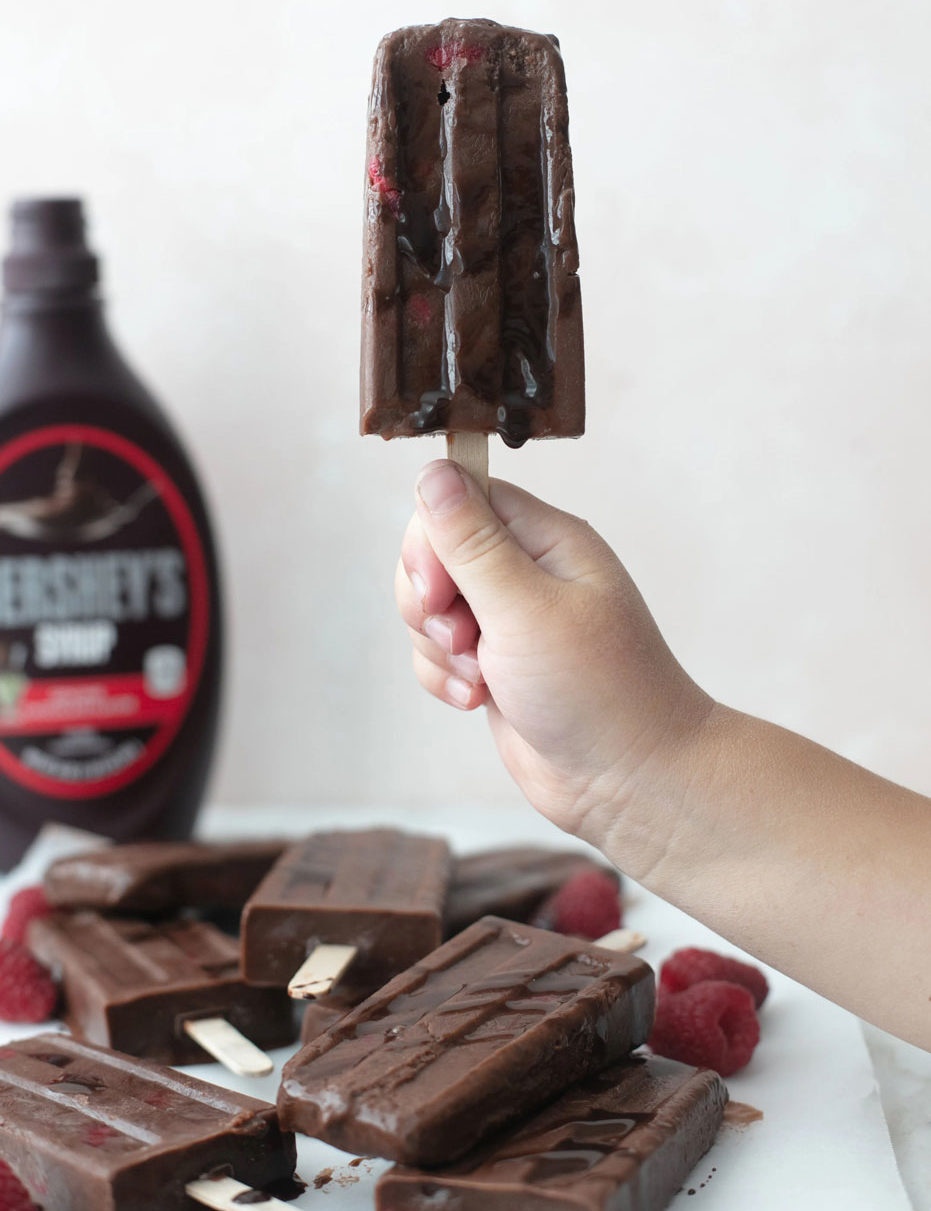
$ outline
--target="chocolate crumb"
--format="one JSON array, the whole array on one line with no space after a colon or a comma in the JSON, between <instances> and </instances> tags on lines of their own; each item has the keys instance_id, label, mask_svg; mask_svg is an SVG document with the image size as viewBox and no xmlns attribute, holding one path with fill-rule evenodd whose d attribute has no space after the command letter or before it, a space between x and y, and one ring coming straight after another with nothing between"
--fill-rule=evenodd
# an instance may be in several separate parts
<instances>
[{"instance_id":1,"label":"chocolate crumb","mask_svg":"<svg viewBox=\"0 0 931 1211\"><path fill-rule=\"evenodd\" d=\"M314 1188L319 1190L328 1184L333 1180L333 1172L332 1168L324 1168L317 1174L313 1180L313 1184Z\"/></svg>"}]
</instances>

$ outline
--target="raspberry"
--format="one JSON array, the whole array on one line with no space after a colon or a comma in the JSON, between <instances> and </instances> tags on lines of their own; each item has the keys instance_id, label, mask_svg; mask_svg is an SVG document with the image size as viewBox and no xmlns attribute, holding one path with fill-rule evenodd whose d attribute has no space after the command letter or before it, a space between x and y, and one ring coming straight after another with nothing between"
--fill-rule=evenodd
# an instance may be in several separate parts
<instances>
[{"instance_id":1,"label":"raspberry","mask_svg":"<svg viewBox=\"0 0 931 1211\"><path fill-rule=\"evenodd\" d=\"M719 980L711 980L695 984L680 993L660 993L649 1045L656 1054L697 1066L712 1068L724 1077L730 1076L748 1063L759 1040L759 1025L751 992L742 986Z\"/></svg>"},{"instance_id":2,"label":"raspberry","mask_svg":"<svg viewBox=\"0 0 931 1211\"><path fill-rule=\"evenodd\" d=\"M36 1205L32 1201L26 1188L6 1162L0 1159L0 1210L5 1211L37 1211Z\"/></svg>"},{"instance_id":3,"label":"raspberry","mask_svg":"<svg viewBox=\"0 0 931 1211\"><path fill-rule=\"evenodd\" d=\"M9 940L0 940L0 1020L18 1022L41 1022L52 1016L57 1000L57 990L47 969L35 959L25 947Z\"/></svg>"},{"instance_id":4,"label":"raspberry","mask_svg":"<svg viewBox=\"0 0 931 1211\"><path fill-rule=\"evenodd\" d=\"M118 1136L118 1131L106 1124L98 1122L87 1126L83 1133L83 1138L84 1142L93 1147L101 1147L109 1140Z\"/></svg>"},{"instance_id":5,"label":"raspberry","mask_svg":"<svg viewBox=\"0 0 931 1211\"><path fill-rule=\"evenodd\" d=\"M0 932L0 937L19 943L25 943L26 929L31 920L47 915L52 909L41 886L30 886L22 889L15 893L10 902L7 915Z\"/></svg>"},{"instance_id":6,"label":"raspberry","mask_svg":"<svg viewBox=\"0 0 931 1211\"><path fill-rule=\"evenodd\" d=\"M562 887L542 904L533 918L532 925L558 932L590 939L596 939L619 927L621 920L621 910L616 879L606 872L595 870L584 870L570 877Z\"/></svg>"},{"instance_id":7,"label":"raspberry","mask_svg":"<svg viewBox=\"0 0 931 1211\"><path fill-rule=\"evenodd\" d=\"M380 161L377 156L373 156L369 162L368 175L372 187L376 189L392 214L397 218L400 212L401 192L391 180L385 176Z\"/></svg>"},{"instance_id":8,"label":"raspberry","mask_svg":"<svg viewBox=\"0 0 931 1211\"><path fill-rule=\"evenodd\" d=\"M476 62L484 56L484 48L480 46L471 46L461 42L453 42L442 46L437 46L428 50L425 57L429 63L439 70L446 70L451 64L455 58L463 58L468 63Z\"/></svg>"},{"instance_id":9,"label":"raspberry","mask_svg":"<svg viewBox=\"0 0 931 1211\"><path fill-rule=\"evenodd\" d=\"M756 967L711 951L694 948L685 948L674 952L662 965L659 982L661 989L670 993L678 993L699 982L721 980L741 985L751 991L757 1008L763 1004L768 993L768 984L762 972Z\"/></svg>"},{"instance_id":10,"label":"raspberry","mask_svg":"<svg viewBox=\"0 0 931 1211\"><path fill-rule=\"evenodd\" d=\"M430 321L432 317L432 309L429 299L422 293L414 293L407 299L407 311L412 321L419 327L425 327Z\"/></svg>"}]
</instances>

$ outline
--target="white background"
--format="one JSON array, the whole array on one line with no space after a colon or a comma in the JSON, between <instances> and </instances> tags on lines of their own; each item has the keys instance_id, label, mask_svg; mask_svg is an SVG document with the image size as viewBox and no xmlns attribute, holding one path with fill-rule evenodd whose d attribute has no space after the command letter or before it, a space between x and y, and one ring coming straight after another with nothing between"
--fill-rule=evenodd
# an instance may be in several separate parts
<instances>
[{"instance_id":1,"label":"white background","mask_svg":"<svg viewBox=\"0 0 931 1211\"><path fill-rule=\"evenodd\" d=\"M589 435L577 442L541 443L513 453L494 441L491 468L593 522L622 554L683 665L716 697L798 729L893 778L929 792L928 730L931 645L928 522L931 346L931 9L921 0L718 0L575 3L489 4L481 14L559 34L569 82L586 323ZM520 797L499 768L482 721L439 706L416 689L390 583L417 466L443 451L435 439L386 443L356 436L359 271L365 110L372 52L387 28L449 15L426 4L168 1L158 4L0 0L0 199L31 192L79 192L88 197L118 340L188 437L214 506L224 550L232 635L225 732L212 795L226 802L453 804L463 801L517 806Z\"/></svg>"}]
</instances>

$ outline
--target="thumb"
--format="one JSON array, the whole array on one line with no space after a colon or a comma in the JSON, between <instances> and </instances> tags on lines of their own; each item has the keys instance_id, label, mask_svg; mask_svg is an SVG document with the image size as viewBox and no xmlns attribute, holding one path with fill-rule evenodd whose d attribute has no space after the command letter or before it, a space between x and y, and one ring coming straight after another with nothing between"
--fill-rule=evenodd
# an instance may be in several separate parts
<instances>
[{"instance_id":1,"label":"thumb","mask_svg":"<svg viewBox=\"0 0 931 1211\"><path fill-rule=\"evenodd\" d=\"M531 556L519 544L470 476L457 464L448 460L436 460L426 465L417 480L416 489L418 515L432 549L468 603L481 627L482 615L525 599L527 593L537 589L542 574Z\"/></svg>"}]
</instances>

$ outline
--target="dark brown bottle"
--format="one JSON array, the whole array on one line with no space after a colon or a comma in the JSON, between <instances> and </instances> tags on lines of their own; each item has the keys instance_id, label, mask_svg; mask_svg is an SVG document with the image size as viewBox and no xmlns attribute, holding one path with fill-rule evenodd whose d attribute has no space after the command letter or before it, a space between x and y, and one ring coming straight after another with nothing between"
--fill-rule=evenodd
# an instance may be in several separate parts
<instances>
[{"instance_id":1,"label":"dark brown bottle","mask_svg":"<svg viewBox=\"0 0 931 1211\"><path fill-rule=\"evenodd\" d=\"M0 870L11 867L44 821L54 820L121 839L189 835L213 755L218 714L222 636L217 561L208 516L191 466L165 415L121 357L108 335L98 295L98 262L86 244L82 206L76 198L17 201L12 210L12 247L3 264L4 296L0 340Z\"/></svg>"}]
</instances>

